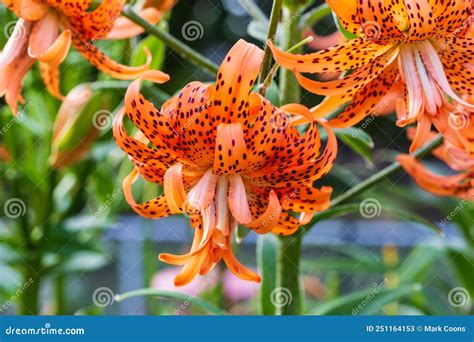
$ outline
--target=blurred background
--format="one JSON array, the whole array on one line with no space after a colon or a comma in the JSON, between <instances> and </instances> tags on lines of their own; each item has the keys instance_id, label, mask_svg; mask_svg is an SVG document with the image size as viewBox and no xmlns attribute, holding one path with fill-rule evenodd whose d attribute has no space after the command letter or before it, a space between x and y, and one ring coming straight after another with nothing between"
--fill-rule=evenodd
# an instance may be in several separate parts
<instances>
[{"instance_id":1,"label":"blurred background","mask_svg":"<svg viewBox=\"0 0 474 342\"><path fill-rule=\"evenodd\" d=\"M185 287L177 289L171 285L178 268L170 268L156 259L159 252L183 252L190 244L192 233L185 218L176 216L156 221L145 220L133 213L123 199L121 180L131 171L131 164L114 142L111 131L112 120L128 83L112 80L92 67L72 49L66 61L61 66L61 90L66 95L78 84L93 91L93 95L75 108L75 115L66 115L66 123L59 121L60 103L49 95L44 88L37 67L26 77L23 95L26 101L17 117L13 116L9 107L0 101L0 314L115 314L130 315L153 314L208 314L217 309L233 314L271 314L275 307L292 298L268 298L267 307L260 305L263 296L272 296L272 291L259 291L259 285L239 281L223 267ZM306 300L305 313L319 315L399 314L454 315L473 314L474 278L474 209L471 203L432 196L419 189L405 175L396 175L364 195L365 206L346 211L344 216L318 222L305 237L301 273ZM176 4L158 25L218 64L236 41L243 38L263 47L272 1L254 1L262 12L252 11L248 1L181 0ZM333 186L336 195L387 165L401 152L406 152L410 143L405 132L394 125L395 119L389 107L353 129L338 132L341 146L336 166L323 184ZM143 92L158 107L186 83L193 80L214 81L211 76L169 50L156 37L144 35L127 41L99 42L99 46L116 60L126 64L138 65L144 62L143 46L147 46L153 53L153 66L171 74L171 80L163 86L144 85ZM270 276L274 272L277 240L273 236L258 237L250 232L236 248L239 260ZM307 52L328 47L341 39L330 13L320 18L298 17L305 25L302 36L315 35L314 44L304 47ZM17 19L3 5L0 9L0 21L5 29L0 38L0 46L4 45ZM153 288L164 292L162 296L135 296L116 302L113 296L142 288ZM140 183L137 194L144 200L157 196L162 191L158 185ZM312 106L321 99L304 92L302 102ZM427 165L440 172L447 172L436 160L427 158ZM305 13L309 13L323 2L308 3ZM278 104L278 91L268 94ZM435 233L435 226L443 230L445 235Z\"/></svg>"}]
</instances>

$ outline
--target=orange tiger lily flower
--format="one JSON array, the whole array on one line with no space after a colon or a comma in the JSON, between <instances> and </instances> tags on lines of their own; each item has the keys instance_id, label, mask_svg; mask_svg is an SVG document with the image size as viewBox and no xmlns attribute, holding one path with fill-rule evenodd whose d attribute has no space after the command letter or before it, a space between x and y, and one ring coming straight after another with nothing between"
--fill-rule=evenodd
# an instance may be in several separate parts
<instances>
[{"instance_id":1,"label":"orange tiger lily flower","mask_svg":"<svg viewBox=\"0 0 474 342\"><path fill-rule=\"evenodd\" d=\"M4 96L7 103L16 115L18 102L24 103L21 93L23 78L33 65L35 61L39 61L40 73L48 91L57 98L62 99L59 83L59 66L65 58L71 45L86 58L89 62L100 70L115 78L122 79L135 79L148 69L151 57L148 52L148 60L144 65L136 67L124 66L112 60L102 52L94 45L97 40L129 38L142 33L143 29L126 19L119 16L125 0L105 0L94 10L88 11L91 0L72 1L66 0L3 0L1 1L19 17L13 32L0 55L0 96ZM142 11L141 15L152 23L156 23L161 18L161 13L153 8L147 8Z\"/></svg>"},{"instance_id":2,"label":"orange tiger lily flower","mask_svg":"<svg viewBox=\"0 0 474 342\"><path fill-rule=\"evenodd\" d=\"M283 235L292 234L316 212L329 208L331 187L313 188L312 183L326 174L331 168L336 157L337 143L335 136L323 120L312 120L309 109L298 104L290 104L278 109L259 94L251 92L263 58L263 50L240 39L228 53L220 67L215 85L192 81L158 110L140 94L140 80L134 81L126 93L124 111L115 118L113 130L117 144L128 154L136 169L124 180L124 192L126 200L137 213L148 218L159 218L178 213L188 213L195 232L193 244L189 253L182 255L161 254L159 259L169 264L185 266L175 280L177 286L187 284L198 274L207 274L222 258L233 273L242 279L259 282L261 277L239 263L232 250L232 235L239 223L260 234L273 233ZM164 185L164 195L138 205L132 197L131 186L139 176L148 181ZM305 114L311 122L308 131L301 136L291 123L287 114ZM126 115L140 131L133 138L125 131L123 119ZM328 135L326 146L322 154L318 125L324 127ZM291 213L301 213L298 218ZM168 78L162 76L161 83Z\"/></svg>"},{"instance_id":3,"label":"orange tiger lily flower","mask_svg":"<svg viewBox=\"0 0 474 342\"><path fill-rule=\"evenodd\" d=\"M470 109L474 107L462 99L462 95L472 95L474 91L474 39L470 36L472 0L441 1L437 0L401 0L393 1L371 0L327 0L346 30L356 34L358 38L336 45L323 51L304 55L283 52L269 42L276 60L281 66L293 70L302 87L313 93L329 96L311 111L315 117L324 116L343 105L348 104L338 116L329 122L334 127L349 127L359 122L373 111L385 94L394 88L400 88L405 95L398 101L397 110L399 127L418 122L418 138L413 142L412 151L423 144L432 124L441 133L453 102ZM341 79L325 82L309 79L300 73L327 73L353 71Z\"/></svg>"},{"instance_id":4,"label":"orange tiger lily flower","mask_svg":"<svg viewBox=\"0 0 474 342\"><path fill-rule=\"evenodd\" d=\"M412 156L408 155L400 155L397 159L405 170L423 190L439 196L444 196L457 197L465 200L474 201L474 159L464 150L452 145L447 139L443 144L433 151L433 155L445 163L454 171L460 173L449 175L441 175L435 174L427 169L421 162ZM408 134L409 138L413 139L416 133L413 129L409 129ZM431 132L428 137L428 141L435 137L435 133Z\"/></svg>"}]
</instances>

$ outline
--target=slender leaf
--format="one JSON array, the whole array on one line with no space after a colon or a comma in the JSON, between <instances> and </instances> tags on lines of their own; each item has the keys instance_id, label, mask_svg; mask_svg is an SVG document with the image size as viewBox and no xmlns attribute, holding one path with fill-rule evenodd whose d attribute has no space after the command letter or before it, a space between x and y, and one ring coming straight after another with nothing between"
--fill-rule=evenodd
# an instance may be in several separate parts
<instances>
[{"instance_id":1,"label":"slender leaf","mask_svg":"<svg viewBox=\"0 0 474 342\"><path fill-rule=\"evenodd\" d=\"M335 130L335 134L340 139L352 150L361 156L365 159L367 163L371 165L373 161L372 152L374 145L372 137L364 131L360 129L356 128L348 128L346 129L341 129Z\"/></svg>"},{"instance_id":2,"label":"slender leaf","mask_svg":"<svg viewBox=\"0 0 474 342\"><path fill-rule=\"evenodd\" d=\"M428 247L424 246L421 246L414 249L411 253L398 268L396 273L397 273L399 278L402 283L410 283L416 281L420 281L419 276L422 274L426 274L427 269L432 266L434 261L440 256L440 252L439 248Z\"/></svg>"},{"instance_id":3,"label":"slender leaf","mask_svg":"<svg viewBox=\"0 0 474 342\"><path fill-rule=\"evenodd\" d=\"M392 216L399 218L405 221L409 221L420 224L432 230L438 234L443 234L442 230L434 224L427 220L415 214L409 212L405 210L401 210L393 207L382 206L382 211L386 212ZM333 207L327 210L316 215L315 219L315 223L325 220L332 219L343 216L360 212L360 205L354 203L352 204L346 204Z\"/></svg>"},{"instance_id":4,"label":"slender leaf","mask_svg":"<svg viewBox=\"0 0 474 342\"><path fill-rule=\"evenodd\" d=\"M258 269L262 277L262 281L260 289L260 310L263 315L275 315L275 305L271 302L272 292L276 287L277 265L276 265L278 249L278 241L276 237L270 234L259 235L257 241L257 257Z\"/></svg>"},{"instance_id":5,"label":"slender leaf","mask_svg":"<svg viewBox=\"0 0 474 342\"><path fill-rule=\"evenodd\" d=\"M152 69L160 69L162 65L165 55L166 46L163 41L154 36L150 35L149 36L140 41L140 42L134 49L131 56L131 64L136 66L146 64L146 56L145 49L147 48L151 53L153 57L150 67Z\"/></svg>"},{"instance_id":6,"label":"slender leaf","mask_svg":"<svg viewBox=\"0 0 474 342\"><path fill-rule=\"evenodd\" d=\"M338 298L332 301L326 302L310 312L310 314L317 315L347 315L366 314L368 315L380 313L383 306L393 301L399 300L421 290L421 284L412 284L393 289L386 289L382 283L372 288L366 289L349 294Z\"/></svg>"},{"instance_id":7,"label":"slender leaf","mask_svg":"<svg viewBox=\"0 0 474 342\"><path fill-rule=\"evenodd\" d=\"M150 288L146 288L132 291L119 295L115 295L115 301L120 302L126 299L139 296L152 296L171 299L179 301L185 301L191 305L195 305L200 307L209 313L217 315L225 315L226 313L213 305L197 297L195 297L182 293L170 291L158 290Z\"/></svg>"}]
</instances>

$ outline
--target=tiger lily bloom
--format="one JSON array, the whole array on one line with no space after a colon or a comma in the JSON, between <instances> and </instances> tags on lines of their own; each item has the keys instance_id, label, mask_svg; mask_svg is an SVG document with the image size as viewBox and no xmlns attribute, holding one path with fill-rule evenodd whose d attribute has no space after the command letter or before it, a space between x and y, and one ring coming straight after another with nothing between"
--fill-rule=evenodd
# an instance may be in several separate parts
<instances>
[{"instance_id":1,"label":"tiger lily bloom","mask_svg":"<svg viewBox=\"0 0 474 342\"><path fill-rule=\"evenodd\" d=\"M406 171L422 189L439 196L444 196L457 197L465 200L474 201L474 159L464 150L452 145L447 139L443 144L433 151L433 155L445 163L454 171L459 173L452 175L441 175L435 174L429 170L418 160L412 156L408 155L401 155L397 157L398 161ZM408 130L409 137L413 139L415 134L414 130ZM435 133L430 132L428 141L434 139Z\"/></svg>"},{"instance_id":2,"label":"tiger lily bloom","mask_svg":"<svg viewBox=\"0 0 474 342\"><path fill-rule=\"evenodd\" d=\"M260 95L251 91L263 60L263 50L240 39L230 50L220 66L215 85L192 81L158 110L140 94L140 80L134 81L127 90L124 103L124 111L115 118L113 128L114 136L121 149L128 154L135 167L123 183L125 199L137 213L147 218L160 218L173 214L188 213L195 232L190 252L183 255L161 254L159 258L166 263L185 266L175 280L177 286L188 284L197 274L206 275L222 258L233 273L241 279L259 282L261 277L238 262L232 250L232 237L239 223L260 234L271 233L282 235L292 234L316 212L329 208L331 187L313 188L312 183L329 172L335 160L337 148L336 138L323 120L312 120L309 109L298 104L290 104L278 109ZM163 185L164 195L138 205L132 196L131 186L139 176L148 181ZM287 114L307 115L311 121L308 131L301 136L291 123ZM126 115L140 131L135 137L130 136L123 126ZM318 124L325 128L328 138L324 151L320 154L321 146ZM301 213L298 218L292 213Z\"/></svg>"},{"instance_id":3,"label":"tiger lily bloom","mask_svg":"<svg viewBox=\"0 0 474 342\"><path fill-rule=\"evenodd\" d=\"M316 118L327 115L343 105L348 104L340 114L329 122L332 127L350 127L371 113L386 93L393 88L400 88L405 95L397 101L398 125L403 126L417 122L417 134L412 151L424 143L432 125L441 133L446 123L446 114L453 103L472 109L473 105L463 100L461 95L472 95L474 90L474 39L470 37L472 0L441 1L435 0L405 0L393 1L371 0L327 0L344 28L359 37L318 52L309 54L292 54L281 51L268 41L275 59L281 66L293 70L301 86L311 92L328 97L311 111ZM300 73L329 73L343 71L352 71L341 79L326 82L309 79Z\"/></svg>"},{"instance_id":4,"label":"tiger lily bloom","mask_svg":"<svg viewBox=\"0 0 474 342\"><path fill-rule=\"evenodd\" d=\"M135 79L148 69L151 57L148 52L148 60L144 65L136 67L124 66L112 60L102 52L94 45L97 40L129 38L142 33L143 29L125 18L119 16L125 0L105 0L94 10L88 11L91 0L76 1L54 0L3 0L1 1L19 17L13 32L0 55L0 96L4 96L7 103L12 109L13 113L17 114L18 102L24 103L21 93L23 78L33 65L35 61L39 61L40 73L48 91L57 98L62 99L59 82L59 66L65 58L71 45L86 58L89 62L100 70L117 79ZM156 23L161 18L161 13L153 8L147 8L142 11L141 15L152 23Z\"/></svg>"}]
</instances>

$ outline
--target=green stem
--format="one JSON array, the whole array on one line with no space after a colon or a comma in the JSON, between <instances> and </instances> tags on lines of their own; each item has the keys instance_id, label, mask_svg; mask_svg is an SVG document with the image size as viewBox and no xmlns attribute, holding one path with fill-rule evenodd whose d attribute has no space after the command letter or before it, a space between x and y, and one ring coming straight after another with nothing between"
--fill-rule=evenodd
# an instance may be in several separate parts
<instances>
[{"instance_id":1,"label":"green stem","mask_svg":"<svg viewBox=\"0 0 474 342\"><path fill-rule=\"evenodd\" d=\"M58 275L56 279L55 280L55 289L56 303L55 301L56 309L56 315L62 315L66 314L66 300L64 291L65 287L65 279L64 275Z\"/></svg>"},{"instance_id":2,"label":"green stem","mask_svg":"<svg viewBox=\"0 0 474 342\"><path fill-rule=\"evenodd\" d=\"M387 178L402 170L402 166L397 162L393 163L370 177L359 183L342 194L333 199L331 206L333 207L337 205L342 204L364 192L375 185ZM441 145L443 141L443 137L439 135L432 141L426 145L422 148L416 151L413 155L418 159L420 159L429 154L437 147Z\"/></svg>"},{"instance_id":3,"label":"green stem","mask_svg":"<svg viewBox=\"0 0 474 342\"><path fill-rule=\"evenodd\" d=\"M300 263L302 239L303 234L299 232L290 236L279 238L280 243L278 251L277 276L277 291L281 291L280 296L283 305L277 305L276 315L298 315L302 313L303 299L300 283ZM294 45L300 40L299 19L299 11L298 7L284 7L282 20L283 26L282 49L287 50ZM300 98L300 87L291 70L281 69L280 74L280 90L282 103L285 104L293 102L298 103Z\"/></svg>"},{"instance_id":4,"label":"green stem","mask_svg":"<svg viewBox=\"0 0 474 342\"><path fill-rule=\"evenodd\" d=\"M331 208L332 208L345 203L376 185L387 178L399 172L403 169L400 163L395 162L376 173L370 177L359 183L340 195L334 198L331 202ZM440 146L443 142L443 137L439 135L428 144L416 151L413 155L415 158L420 159L428 155L436 148ZM303 231L309 231L317 221L317 217L315 217L304 227Z\"/></svg>"},{"instance_id":5,"label":"green stem","mask_svg":"<svg viewBox=\"0 0 474 342\"><path fill-rule=\"evenodd\" d=\"M91 88L95 91L101 90L122 89L127 89L131 83L130 81L114 80L107 80L105 81L97 81L91 84Z\"/></svg>"},{"instance_id":6,"label":"green stem","mask_svg":"<svg viewBox=\"0 0 474 342\"><path fill-rule=\"evenodd\" d=\"M279 64L274 64L264 81L263 83L263 87L265 91L268 89L272 81L280 67ZM299 50L302 47L313 40L313 37L309 36L296 44L286 51L287 52L291 52Z\"/></svg>"},{"instance_id":7,"label":"green stem","mask_svg":"<svg viewBox=\"0 0 474 342\"><path fill-rule=\"evenodd\" d=\"M201 67L212 75L216 75L219 67L211 61L171 35L167 32L156 26L152 25L144 19L129 6L125 6L122 11L122 14L129 19L146 30L150 34L155 36L165 42L168 47L185 59L198 66Z\"/></svg>"},{"instance_id":8,"label":"green stem","mask_svg":"<svg viewBox=\"0 0 474 342\"><path fill-rule=\"evenodd\" d=\"M276 310L276 315L299 315L302 313L303 301L302 288L300 282L300 259L303 234L300 231L292 235L279 237L279 253L277 263L277 276L276 280L277 284L277 289L274 291L281 291L282 305L277 305Z\"/></svg>"},{"instance_id":9,"label":"green stem","mask_svg":"<svg viewBox=\"0 0 474 342\"><path fill-rule=\"evenodd\" d=\"M294 8L284 7L283 10L282 22L285 23L282 25L283 31L282 40L280 48L283 50L287 50L300 41L301 33L299 27L299 8ZM294 103L298 103L300 98L300 87L298 82L292 71L287 69L282 68L280 71L280 91L282 104ZM297 53L300 51L292 51ZM300 48L296 50L302 49Z\"/></svg>"},{"instance_id":10,"label":"green stem","mask_svg":"<svg viewBox=\"0 0 474 342\"><path fill-rule=\"evenodd\" d=\"M269 26L267 36L267 40L274 40L276 35L278 25L281 14L282 8L282 0L274 0L271 13ZM271 51L267 43L265 47L263 62L262 63L261 70L259 78L259 84L264 82L271 69L272 55ZM265 96L266 88L262 87L258 92L263 96Z\"/></svg>"},{"instance_id":11,"label":"green stem","mask_svg":"<svg viewBox=\"0 0 474 342\"><path fill-rule=\"evenodd\" d=\"M39 314L40 307L39 302L39 295L41 280L41 274L36 272L41 269L41 263L39 258L35 255L31 255L31 260L27 266L25 266L25 269L22 287L24 288L19 301L19 315L35 315Z\"/></svg>"},{"instance_id":12,"label":"green stem","mask_svg":"<svg viewBox=\"0 0 474 342\"><path fill-rule=\"evenodd\" d=\"M37 272L41 269L41 256L39 252L38 247L31 235L31 232L29 226L29 215L26 213L19 218L19 225L24 239L28 264L23 267L23 282L21 286L25 286L20 296L18 303L18 310L20 315L37 315L39 312L39 293L41 277ZM20 189L22 178L17 178L14 182L14 193L17 198L22 198L22 193Z\"/></svg>"}]
</instances>

